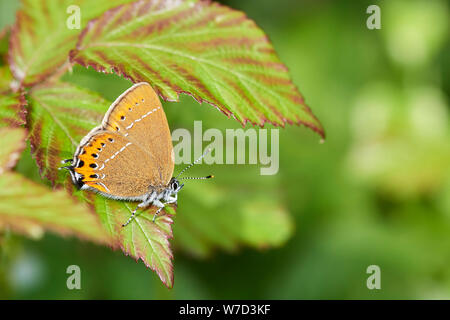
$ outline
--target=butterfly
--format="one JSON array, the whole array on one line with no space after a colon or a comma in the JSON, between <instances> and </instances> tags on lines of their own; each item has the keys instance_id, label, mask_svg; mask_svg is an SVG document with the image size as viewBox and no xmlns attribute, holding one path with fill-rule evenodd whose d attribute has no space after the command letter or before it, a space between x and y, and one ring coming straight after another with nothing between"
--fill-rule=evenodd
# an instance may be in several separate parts
<instances>
[{"instance_id":1,"label":"butterfly","mask_svg":"<svg viewBox=\"0 0 450 320\"><path fill-rule=\"evenodd\" d=\"M174 155L171 137L167 119L158 96L150 85L144 81L134 85L119 96L107 111L101 124L90 131L81 141L76 149L72 159L67 159L62 162L71 164L61 168L70 171L72 181L79 189L93 191L111 199L140 202L137 206L124 226L128 225L134 218L137 210L152 205L158 208L153 217L153 222L167 204L177 204L178 192L185 186L178 181L184 179L208 179L214 176L179 178L184 172L203 158L209 150L174 177Z\"/></svg>"}]
</instances>

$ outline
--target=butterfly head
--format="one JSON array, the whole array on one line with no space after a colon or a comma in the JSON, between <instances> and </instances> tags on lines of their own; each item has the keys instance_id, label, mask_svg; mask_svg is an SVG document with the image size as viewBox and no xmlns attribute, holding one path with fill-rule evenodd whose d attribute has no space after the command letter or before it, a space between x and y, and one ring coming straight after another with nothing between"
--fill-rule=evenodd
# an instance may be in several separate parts
<instances>
[{"instance_id":1,"label":"butterfly head","mask_svg":"<svg viewBox=\"0 0 450 320\"><path fill-rule=\"evenodd\" d=\"M177 178L174 177L170 180L168 188L170 189L172 194L176 194L181 190L184 185L185 184L180 184L180 183Z\"/></svg>"}]
</instances>

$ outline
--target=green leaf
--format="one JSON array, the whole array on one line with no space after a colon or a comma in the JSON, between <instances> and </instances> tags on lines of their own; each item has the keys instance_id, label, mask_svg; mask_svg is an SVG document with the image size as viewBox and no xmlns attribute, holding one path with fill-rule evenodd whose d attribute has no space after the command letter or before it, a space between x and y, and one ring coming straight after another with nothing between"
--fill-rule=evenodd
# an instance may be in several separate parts
<instances>
[{"instance_id":1,"label":"green leaf","mask_svg":"<svg viewBox=\"0 0 450 320\"><path fill-rule=\"evenodd\" d=\"M67 172L58 169L61 165L61 160L71 158L79 142L91 129L99 124L110 103L98 95L87 90L76 87L67 83L57 82L43 85L33 89L28 98L30 103L28 121L31 147L42 175L46 177L54 184L61 184L67 179Z\"/></svg>"},{"instance_id":2,"label":"green leaf","mask_svg":"<svg viewBox=\"0 0 450 320\"><path fill-rule=\"evenodd\" d=\"M25 124L26 111L25 107L26 101L24 97L21 93L2 93L0 88L0 127L17 127ZM0 77L1 75L1 70L4 69L0 67Z\"/></svg>"},{"instance_id":3,"label":"green leaf","mask_svg":"<svg viewBox=\"0 0 450 320\"><path fill-rule=\"evenodd\" d=\"M5 127L18 127L25 124L26 111L25 107L26 105L26 101L22 93L12 91L14 84L14 79L6 60L6 54L8 49L8 45L10 33L10 28L6 27L0 33L0 128Z\"/></svg>"},{"instance_id":4,"label":"green leaf","mask_svg":"<svg viewBox=\"0 0 450 320\"><path fill-rule=\"evenodd\" d=\"M8 66L6 65L0 65L0 94L4 94L10 92L12 88L11 86L14 80L14 79L10 70Z\"/></svg>"},{"instance_id":5,"label":"green leaf","mask_svg":"<svg viewBox=\"0 0 450 320\"><path fill-rule=\"evenodd\" d=\"M18 88L17 83L14 78L10 70L7 59L7 55L9 43L10 35L10 27L5 27L0 33L0 94L5 94L10 93Z\"/></svg>"},{"instance_id":6,"label":"green leaf","mask_svg":"<svg viewBox=\"0 0 450 320\"><path fill-rule=\"evenodd\" d=\"M0 175L0 229L11 229L17 232L36 238L41 236L45 230L50 230L62 235L75 235L80 238L92 241L97 243L106 244L110 242L109 237L101 225L96 215L92 214L86 206L79 203L70 198L65 191L59 190L53 190L33 182L16 173L9 172Z\"/></svg>"},{"instance_id":7,"label":"green leaf","mask_svg":"<svg viewBox=\"0 0 450 320\"><path fill-rule=\"evenodd\" d=\"M4 128L0 128L0 136L2 140L0 147L0 174L1 174L15 166L18 160L21 153L26 146L25 140L26 138L26 133L25 129L19 128Z\"/></svg>"},{"instance_id":8,"label":"green leaf","mask_svg":"<svg viewBox=\"0 0 450 320\"><path fill-rule=\"evenodd\" d=\"M272 45L262 30L243 13L213 2L192 0L186 1L153 0L149 1L138 1L111 9L98 18L91 21L81 35L76 49L70 53L71 60L85 66L91 66L100 71L122 74L135 82L148 80L165 100L178 101L179 92L192 95L199 102L204 101L216 107L226 115L234 117L243 124L249 122L263 126L265 122L283 126L287 123L304 124L324 137L324 132L320 123L305 103L303 98L291 80L285 65L280 62Z\"/></svg>"},{"instance_id":9,"label":"green leaf","mask_svg":"<svg viewBox=\"0 0 450 320\"><path fill-rule=\"evenodd\" d=\"M152 207L138 215L128 226L122 228L122 224L130 217L131 211L136 207L131 204L124 202L113 201L103 198L97 197L96 204L97 212L100 212L99 205L106 211L101 211L102 217L107 224L111 231L114 227L114 233L120 240L120 246L123 252L137 259L141 259L145 265L155 271L165 285L169 288L173 288L173 254L171 250L169 240L173 237L171 224L172 226L173 221L170 215L161 215L153 222L153 215L157 208Z\"/></svg>"},{"instance_id":10,"label":"green leaf","mask_svg":"<svg viewBox=\"0 0 450 320\"><path fill-rule=\"evenodd\" d=\"M7 63L6 59L6 55L8 51L8 45L10 33L10 28L11 27L7 26L0 31L0 57L1 57L0 61L0 65Z\"/></svg>"},{"instance_id":11,"label":"green leaf","mask_svg":"<svg viewBox=\"0 0 450 320\"><path fill-rule=\"evenodd\" d=\"M75 235L81 238L100 243L105 244L110 242L109 237L100 224L98 217L91 213L87 207L71 199L66 192L49 189L33 182L16 173L8 172L16 163L21 152L25 147L26 130L21 128L0 128L0 134L2 138L0 145L0 229L10 229L34 237L40 237L46 228L62 235Z\"/></svg>"},{"instance_id":12,"label":"green leaf","mask_svg":"<svg viewBox=\"0 0 450 320\"><path fill-rule=\"evenodd\" d=\"M9 53L11 68L15 77L20 84L27 86L40 82L45 78L57 71L64 63L70 50L75 46L78 35L87 22L110 8L131 0L98 0L94 1L80 0L22 0L22 8L17 14L16 21L12 31ZM69 29L66 22L74 12L68 11L69 6L79 6L81 18L80 29Z\"/></svg>"},{"instance_id":13,"label":"green leaf","mask_svg":"<svg viewBox=\"0 0 450 320\"><path fill-rule=\"evenodd\" d=\"M169 288L173 288L173 255L169 241L173 236L171 226L173 222L171 214L164 214L161 212L155 222L152 221L156 208L152 207L143 211L138 211L135 218L126 227L122 227L138 204L121 201L115 201L89 192L75 191L75 195L89 203L99 216L104 226L116 241L112 246L119 246L123 252L137 260L141 259L145 265L157 273L163 283ZM174 213L173 208L167 208L166 212Z\"/></svg>"},{"instance_id":14,"label":"green leaf","mask_svg":"<svg viewBox=\"0 0 450 320\"><path fill-rule=\"evenodd\" d=\"M88 191L75 191L66 171L57 170L61 165L61 160L71 158L80 140L94 127L100 124L103 116L109 107L110 103L94 93L67 83L58 82L34 87L29 96L30 105L29 125L31 148L42 174L46 176L54 184L59 185L64 184L69 191L80 200L87 202L92 210L96 212L112 240L109 244L114 248L120 247L124 253L137 259L141 259L146 265L157 273L166 286L172 287L173 281L172 253L169 244L169 240L172 236L171 226L172 222L171 215L161 215L154 224L152 221L154 209L152 208L141 213L127 227L122 227L137 204L111 200ZM169 213L174 214L173 210Z\"/></svg>"}]
</instances>

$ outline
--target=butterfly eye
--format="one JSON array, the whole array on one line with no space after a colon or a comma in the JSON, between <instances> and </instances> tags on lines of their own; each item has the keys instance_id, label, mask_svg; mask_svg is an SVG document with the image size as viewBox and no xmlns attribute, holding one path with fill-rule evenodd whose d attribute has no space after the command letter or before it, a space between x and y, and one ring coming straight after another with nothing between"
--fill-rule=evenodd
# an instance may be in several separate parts
<instances>
[{"instance_id":1,"label":"butterfly eye","mask_svg":"<svg viewBox=\"0 0 450 320\"><path fill-rule=\"evenodd\" d=\"M175 180L172 185L172 189L174 190L178 189L178 184Z\"/></svg>"}]
</instances>

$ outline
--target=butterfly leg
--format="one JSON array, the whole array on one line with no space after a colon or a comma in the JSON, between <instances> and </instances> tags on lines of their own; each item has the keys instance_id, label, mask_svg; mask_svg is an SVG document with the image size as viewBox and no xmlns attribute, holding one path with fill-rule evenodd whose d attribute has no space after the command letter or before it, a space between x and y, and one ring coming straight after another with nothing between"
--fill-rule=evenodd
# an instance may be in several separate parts
<instances>
[{"instance_id":1,"label":"butterfly leg","mask_svg":"<svg viewBox=\"0 0 450 320\"><path fill-rule=\"evenodd\" d=\"M159 207L159 208L155 213L152 220L153 224L155 222L156 218L159 213L164 207Z\"/></svg>"},{"instance_id":2,"label":"butterfly leg","mask_svg":"<svg viewBox=\"0 0 450 320\"><path fill-rule=\"evenodd\" d=\"M156 196L156 192L153 191L151 194L148 194L144 201L137 205L137 207L132 211L131 215L125 224L122 225L122 227L124 227L128 225L135 217L136 211L140 208L149 206L154 200Z\"/></svg>"},{"instance_id":3,"label":"butterfly leg","mask_svg":"<svg viewBox=\"0 0 450 320\"><path fill-rule=\"evenodd\" d=\"M166 204L176 203L177 201L178 194L173 195L175 196L168 197L167 202L166 200Z\"/></svg>"},{"instance_id":4,"label":"butterfly leg","mask_svg":"<svg viewBox=\"0 0 450 320\"><path fill-rule=\"evenodd\" d=\"M152 221L155 222L157 216L165 206L166 205L159 200L155 200L153 203L154 206L158 207L158 209L155 213L153 218Z\"/></svg>"},{"instance_id":5,"label":"butterfly leg","mask_svg":"<svg viewBox=\"0 0 450 320\"><path fill-rule=\"evenodd\" d=\"M155 221L157 216L160 212L163 208L164 210L165 205L173 203L176 203L177 199L177 194L174 194L176 195L172 197L168 197L166 202L164 203L163 203L159 201L154 201L153 204L154 205L158 207L160 208L155 212L153 219L152 220L154 223Z\"/></svg>"},{"instance_id":6,"label":"butterfly leg","mask_svg":"<svg viewBox=\"0 0 450 320\"><path fill-rule=\"evenodd\" d=\"M137 210L140 206L139 204L132 212L131 215L127 221L127 222L122 225L122 227L124 227L128 225L135 217L135 214Z\"/></svg>"}]
</instances>

